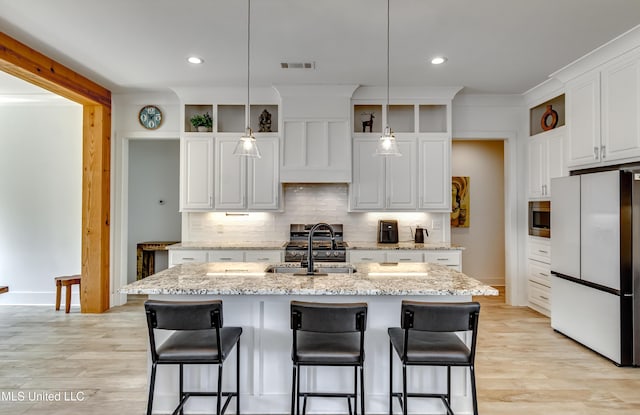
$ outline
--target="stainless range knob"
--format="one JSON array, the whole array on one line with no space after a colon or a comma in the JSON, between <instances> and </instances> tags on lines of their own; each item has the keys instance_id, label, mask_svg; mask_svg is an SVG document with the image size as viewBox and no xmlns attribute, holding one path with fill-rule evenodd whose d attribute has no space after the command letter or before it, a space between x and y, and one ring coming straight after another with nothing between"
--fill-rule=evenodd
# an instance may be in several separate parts
<instances>
[{"instance_id":1,"label":"stainless range knob","mask_svg":"<svg viewBox=\"0 0 640 415\"><path fill-rule=\"evenodd\" d=\"M315 251L311 254L315 257L319 256L318 255L318 252L316 251Z\"/></svg>"}]
</instances>

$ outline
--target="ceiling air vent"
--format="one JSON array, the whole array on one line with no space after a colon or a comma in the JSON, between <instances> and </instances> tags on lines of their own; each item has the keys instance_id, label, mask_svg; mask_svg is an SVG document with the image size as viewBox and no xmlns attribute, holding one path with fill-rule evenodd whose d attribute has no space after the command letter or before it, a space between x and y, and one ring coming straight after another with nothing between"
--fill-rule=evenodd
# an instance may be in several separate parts
<instances>
[{"instance_id":1,"label":"ceiling air vent","mask_svg":"<svg viewBox=\"0 0 640 415\"><path fill-rule=\"evenodd\" d=\"M281 62L281 65L280 63L282 69L308 69L312 70L315 69L315 62Z\"/></svg>"}]
</instances>

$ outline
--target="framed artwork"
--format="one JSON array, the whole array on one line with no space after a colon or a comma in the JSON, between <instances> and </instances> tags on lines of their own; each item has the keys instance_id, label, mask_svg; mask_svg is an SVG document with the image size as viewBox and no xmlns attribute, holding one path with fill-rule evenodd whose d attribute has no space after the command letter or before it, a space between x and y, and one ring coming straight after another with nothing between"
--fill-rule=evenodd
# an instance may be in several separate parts
<instances>
[{"instance_id":1,"label":"framed artwork","mask_svg":"<svg viewBox=\"0 0 640 415\"><path fill-rule=\"evenodd\" d=\"M469 184L470 177L466 176L452 176L452 185L451 189L452 193L452 210L450 218L451 227L469 227L470 223Z\"/></svg>"}]
</instances>

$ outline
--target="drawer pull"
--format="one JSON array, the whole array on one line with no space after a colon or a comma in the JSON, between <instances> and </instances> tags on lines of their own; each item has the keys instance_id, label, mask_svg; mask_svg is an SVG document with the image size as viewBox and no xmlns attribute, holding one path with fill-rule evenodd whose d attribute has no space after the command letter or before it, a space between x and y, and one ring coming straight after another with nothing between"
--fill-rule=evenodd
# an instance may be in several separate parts
<instances>
[{"instance_id":1,"label":"drawer pull","mask_svg":"<svg viewBox=\"0 0 640 415\"><path fill-rule=\"evenodd\" d=\"M400 258L397 260L402 261L411 261L411 259L409 258Z\"/></svg>"},{"instance_id":2,"label":"drawer pull","mask_svg":"<svg viewBox=\"0 0 640 415\"><path fill-rule=\"evenodd\" d=\"M363 260L370 261L374 259L369 257L368 257L364 257L360 259Z\"/></svg>"},{"instance_id":3,"label":"drawer pull","mask_svg":"<svg viewBox=\"0 0 640 415\"><path fill-rule=\"evenodd\" d=\"M540 250L540 248L538 251L539 253L548 254L548 251L544 250Z\"/></svg>"},{"instance_id":4,"label":"drawer pull","mask_svg":"<svg viewBox=\"0 0 640 415\"><path fill-rule=\"evenodd\" d=\"M539 275L546 277L549 277L549 275L541 272L539 272Z\"/></svg>"},{"instance_id":5,"label":"drawer pull","mask_svg":"<svg viewBox=\"0 0 640 415\"><path fill-rule=\"evenodd\" d=\"M549 301L549 298L545 296L540 295L540 298L544 300Z\"/></svg>"},{"instance_id":6,"label":"drawer pull","mask_svg":"<svg viewBox=\"0 0 640 415\"><path fill-rule=\"evenodd\" d=\"M196 258L190 257L183 257L182 260L186 261L193 260Z\"/></svg>"},{"instance_id":7,"label":"drawer pull","mask_svg":"<svg viewBox=\"0 0 640 415\"><path fill-rule=\"evenodd\" d=\"M437 261L446 261L449 259L447 258L437 258Z\"/></svg>"},{"instance_id":8,"label":"drawer pull","mask_svg":"<svg viewBox=\"0 0 640 415\"><path fill-rule=\"evenodd\" d=\"M228 257L222 257L218 259L225 261L224 260L230 261L228 260L232 260L232 258Z\"/></svg>"},{"instance_id":9,"label":"drawer pull","mask_svg":"<svg viewBox=\"0 0 640 415\"><path fill-rule=\"evenodd\" d=\"M257 260L262 261L266 261L270 259L266 257L261 257L263 258L257 258Z\"/></svg>"}]
</instances>

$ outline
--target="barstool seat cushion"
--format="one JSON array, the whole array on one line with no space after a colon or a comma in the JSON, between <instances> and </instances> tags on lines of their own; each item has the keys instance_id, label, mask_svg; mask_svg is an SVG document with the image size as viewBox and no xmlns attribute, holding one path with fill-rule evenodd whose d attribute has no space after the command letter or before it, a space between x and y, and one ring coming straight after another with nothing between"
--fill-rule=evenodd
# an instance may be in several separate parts
<instances>
[{"instance_id":1,"label":"barstool seat cushion","mask_svg":"<svg viewBox=\"0 0 640 415\"><path fill-rule=\"evenodd\" d=\"M193 362L204 361L208 362L224 360L239 340L242 331L242 327L222 327L220 331L222 359L218 354L216 334L215 330L188 330L178 331L172 334L167 340L157 347L158 361L174 361Z\"/></svg>"},{"instance_id":2,"label":"barstool seat cushion","mask_svg":"<svg viewBox=\"0 0 640 415\"><path fill-rule=\"evenodd\" d=\"M406 363L414 363L427 364L432 363L436 364L444 362L451 363L469 364L470 360L470 351L463 341L454 333L448 332L437 332L410 330L408 337L409 347L408 347ZM404 347L404 329L397 327L388 328L388 333L392 344L399 356L402 356Z\"/></svg>"},{"instance_id":3,"label":"barstool seat cushion","mask_svg":"<svg viewBox=\"0 0 640 415\"><path fill-rule=\"evenodd\" d=\"M297 333L297 361L301 364L318 365L326 365L337 364L352 365L357 364L360 360L360 335L358 332L346 333L330 333L308 332L301 331Z\"/></svg>"}]
</instances>

